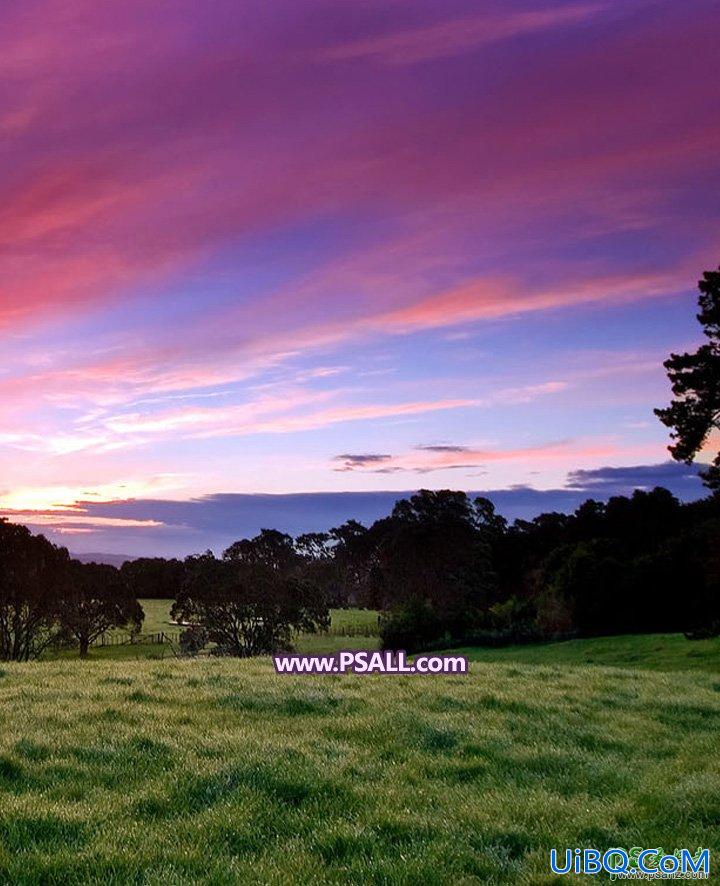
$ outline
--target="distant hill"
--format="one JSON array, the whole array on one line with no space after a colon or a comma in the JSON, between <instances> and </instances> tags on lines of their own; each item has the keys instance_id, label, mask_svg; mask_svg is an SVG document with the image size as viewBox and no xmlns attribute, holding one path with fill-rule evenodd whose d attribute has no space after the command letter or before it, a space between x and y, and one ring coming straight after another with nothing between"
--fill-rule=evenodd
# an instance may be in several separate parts
<instances>
[{"instance_id":1,"label":"distant hill","mask_svg":"<svg viewBox=\"0 0 720 886\"><path fill-rule=\"evenodd\" d=\"M83 563L89 563L93 562L115 566L119 568L124 562L137 559L136 556L130 555L94 552L88 553L71 553L71 556Z\"/></svg>"}]
</instances>

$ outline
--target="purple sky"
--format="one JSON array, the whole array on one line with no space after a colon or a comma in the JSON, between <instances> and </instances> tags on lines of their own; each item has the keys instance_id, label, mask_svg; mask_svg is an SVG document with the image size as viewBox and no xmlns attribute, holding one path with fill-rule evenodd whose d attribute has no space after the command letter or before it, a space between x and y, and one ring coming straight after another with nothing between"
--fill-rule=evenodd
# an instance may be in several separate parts
<instances>
[{"instance_id":1,"label":"purple sky","mask_svg":"<svg viewBox=\"0 0 720 886\"><path fill-rule=\"evenodd\" d=\"M645 465L622 480L628 489L666 460L666 431L651 414L670 394L661 363L669 351L694 347L700 336L694 317L695 281L720 260L720 79L717 74L720 21L716 2L661 0L568 3L266 0L153 3L137 0L7 0L0 37L0 229L4 242L0 257L0 510L78 551L185 552L252 530L258 521L217 509L226 495L277 494L265 523L303 529L290 493L362 493L430 487L527 491L526 511L579 494L570 472ZM364 498L316 497L307 529L363 503ZM687 475L666 476L687 497Z\"/></svg>"}]
</instances>

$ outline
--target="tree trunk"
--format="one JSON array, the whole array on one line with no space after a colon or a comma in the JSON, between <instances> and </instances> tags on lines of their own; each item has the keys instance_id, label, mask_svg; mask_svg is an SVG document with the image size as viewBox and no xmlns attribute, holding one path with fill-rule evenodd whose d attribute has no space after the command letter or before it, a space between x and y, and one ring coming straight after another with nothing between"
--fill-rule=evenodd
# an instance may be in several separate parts
<instances>
[{"instance_id":1,"label":"tree trunk","mask_svg":"<svg viewBox=\"0 0 720 886\"><path fill-rule=\"evenodd\" d=\"M80 658L86 658L88 654L89 648L89 638L85 636L80 638Z\"/></svg>"}]
</instances>

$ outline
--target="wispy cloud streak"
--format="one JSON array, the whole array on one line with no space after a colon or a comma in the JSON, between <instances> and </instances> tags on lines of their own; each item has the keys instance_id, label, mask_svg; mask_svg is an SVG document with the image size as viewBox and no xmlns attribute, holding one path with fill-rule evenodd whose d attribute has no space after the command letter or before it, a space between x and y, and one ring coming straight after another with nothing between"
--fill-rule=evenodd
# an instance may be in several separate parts
<instances>
[{"instance_id":1,"label":"wispy cloud streak","mask_svg":"<svg viewBox=\"0 0 720 886\"><path fill-rule=\"evenodd\" d=\"M604 8L604 4L593 3L563 6L532 11L481 15L440 22L429 26L361 39L327 49L321 56L329 60L368 59L390 66L414 64L470 52L483 46L536 32L570 25L590 19Z\"/></svg>"},{"instance_id":2,"label":"wispy cloud streak","mask_svg":"<svg viewBox=\"0 0 720 886\"><path fill-rule=\"evenodd\" d=\"M595 469L610 429L611 466L641 448L662 454L666 442L649 411L668 397L660 362L668 350L694 341L691 311L676 307L673 296L687 296L699 271L717 261L720 186L716 9L711 0L547 3L433 2L337 4L308 0L149 4L134 0L7 0L0 39L0 460L4 500L47 501L51 490L113 488L129 477L141 484L170 470L179 478L172 494L199 495L233 477L234 489L368 489L423 470L439 483L487 470L494 483L557 483L573 457L579 469ZM558 440L596 441L585 449L552 450Z\"/></svg>"}]
</instances>

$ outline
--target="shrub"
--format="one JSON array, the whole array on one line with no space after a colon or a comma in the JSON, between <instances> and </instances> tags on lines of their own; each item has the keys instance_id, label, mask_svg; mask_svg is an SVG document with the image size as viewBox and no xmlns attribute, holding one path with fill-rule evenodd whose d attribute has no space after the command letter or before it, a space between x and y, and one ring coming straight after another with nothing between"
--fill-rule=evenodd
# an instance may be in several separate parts
<instances>
[{"instance_id":1,"label":"shrub","mask_svg":"<svg viewBox=\"0 0 720 886\"><path fill-rule=\"evenodd\" d=\"M181 654L189 656L196 656L207 644L209 639L207 630L199 625L192 625L180 633L179 642Z\"/></svg>"},{"instance_id":2,"label":"shrub","mask_svg":"<svg viewBox=\"0 0 720 886\"><path fill-rule=\"evenodd\" d=\"M404 650L408 652L416 652L428 648L432 643L442 639L445 632L442 623L428 603L422 601L411 600L394 609L381 620L380 631L382 649Z\"/></svg>"}]
</instances>

